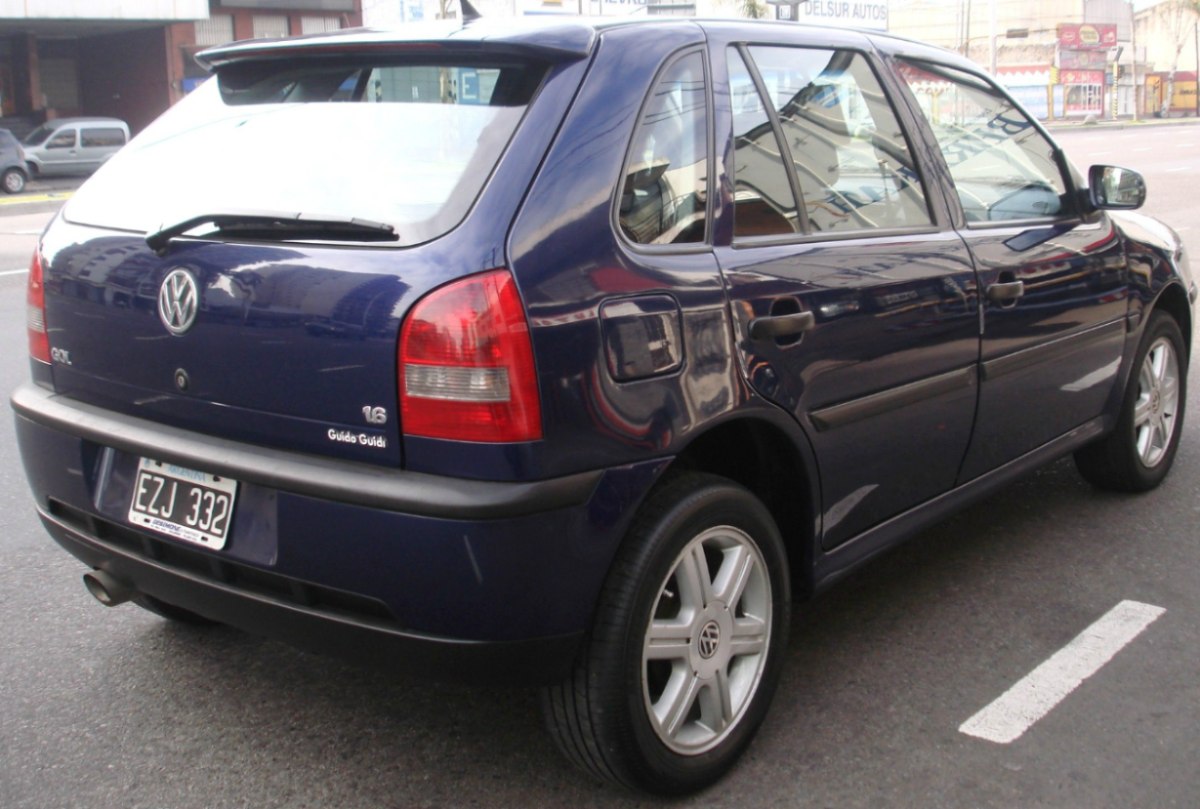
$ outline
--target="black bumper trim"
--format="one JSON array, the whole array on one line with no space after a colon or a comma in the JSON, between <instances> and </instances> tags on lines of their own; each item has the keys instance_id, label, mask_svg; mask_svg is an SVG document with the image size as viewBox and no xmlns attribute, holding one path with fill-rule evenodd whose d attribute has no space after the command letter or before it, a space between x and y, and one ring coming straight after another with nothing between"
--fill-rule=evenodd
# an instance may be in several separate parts
<instances>
[{"instance_id":1,"label":"black bumper trim","mask_svg":"<svg viewBox=\"0 0 1200 809\"><path fill-rule=\"evenodd\" d=\"M114 412L74 400L26 382L15 390L10 403L17 416L100 445L301 495L422 516L470 520L516 517L582 504L588 499L604 472L597 470L536 482L500 482L459 479L379 467L241 443L197 433Z\"/></svg>"},{"instance_id":2,"label":"black bumper trim","mask_svg":"<svg viewBox=\"0 0 1200 809\"><path fill-rule=\"evenodd\" d=\"M302 649L436 679L488 685L536 685L557 683L568 675L584 633L511 641L482 641L432 636L397 629L389 622L312 608L237 588L136 555L78 529L40 508L38 513L50 535L69 552L93 569L102 569L138 591L249 633L276 639Z\"/></svg>"}]
</instances>

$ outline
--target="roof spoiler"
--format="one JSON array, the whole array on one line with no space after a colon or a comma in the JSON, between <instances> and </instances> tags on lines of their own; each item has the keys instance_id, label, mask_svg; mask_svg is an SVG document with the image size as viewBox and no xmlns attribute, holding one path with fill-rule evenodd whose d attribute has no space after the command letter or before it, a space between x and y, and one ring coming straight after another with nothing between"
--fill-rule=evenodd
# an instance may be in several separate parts
<instances>
[{"instance_id":1,"label":"roof spoiler","mask_svg":"<svg viewBox=\"0 0 1200 809\"><path fill-rule=\"evenodd\" d=\"M410 55L421 50L432 56L442 53L493 55L535 58L552 62L569 62L588 57L594 46L597 31L590 25L570 22L555 23L532 28L528 25L516 26L498 18L489 20L447 21L409 25L394 30L352 29L343 32L282 39L245 41L211 48L196 55L197 62L207 70L214 71L237 62L332 58L361 56L370 58Z\"/></svg>"}]
</instances>

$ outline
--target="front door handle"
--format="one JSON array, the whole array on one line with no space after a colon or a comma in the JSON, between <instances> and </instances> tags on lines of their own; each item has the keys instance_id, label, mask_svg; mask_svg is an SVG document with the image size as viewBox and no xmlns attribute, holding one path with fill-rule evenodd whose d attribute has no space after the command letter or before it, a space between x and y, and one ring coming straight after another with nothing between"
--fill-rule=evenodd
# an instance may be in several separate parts
<instances>
[{"instance_id":1,"label":"front door handle","mask_svg":"<svg viewBox=\"0 0 1200 809\"><path fill-rule=\"evenodd\" d=\"M812 312L805 311L783 315L763 317L752 319L748 326L748 332L751 340L759 340L778 339L796 335L809 330L815 326L815 318Z\"/></svg>"},{"instance_id":2,"label":"front door handle","mask_svg":"<svg viewBox=\"0 0 1200 809\"><path fill-rule=\"evenodd\" d=\"M987 291L987 296L989 300L995 303L1011 303L1023 296L1025 289L1023 281L1019 280L1014 281L995 283L988 286Z\"/></svg>"}]
</instances>

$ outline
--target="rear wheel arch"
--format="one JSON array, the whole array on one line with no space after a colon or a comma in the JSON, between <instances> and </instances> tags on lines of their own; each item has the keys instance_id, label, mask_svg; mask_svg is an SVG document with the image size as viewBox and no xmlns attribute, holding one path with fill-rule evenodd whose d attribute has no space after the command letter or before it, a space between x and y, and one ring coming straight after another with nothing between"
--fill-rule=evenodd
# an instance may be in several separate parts
<instances>
[{"instance_id":1,"label":"rear wheel arch","mask_svg":"<svg viewBox=\"0 0 1200 809\"><path fill-rule=\"evenodd\" d=\"M723 477L744 487L762 501L776 523L788 555L793 597L804 598L811 593L819 493L819 482L814 461L787 430L765 419L745 418L718 424L692 440L663 474L662 480L669 479L674 472L699 471Z\"/></svg>"},{"instance_id":2,"label":"rear wheel arch","mask_svg":"<svg viewBox=\"0 0 1200 809\"><path fill-rule=\"evenodd\" d=\"M774 519L755 495L727 478L696 470L675 469L657 482L639 508L603 588L595 620L568 678L542 691L543 715L551 735L571 761L604 780L666 796L687 794L715 782L738 760L765 717L786 656L791 597L786 552Z\"/></svg>"}]
</instances>

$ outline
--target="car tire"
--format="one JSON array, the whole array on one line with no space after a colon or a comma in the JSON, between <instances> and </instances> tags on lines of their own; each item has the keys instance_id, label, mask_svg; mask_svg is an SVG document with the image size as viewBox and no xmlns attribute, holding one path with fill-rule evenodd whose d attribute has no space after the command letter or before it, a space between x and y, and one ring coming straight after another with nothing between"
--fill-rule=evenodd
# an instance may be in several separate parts
<instances>
[{"instance_id":1,"label":"car tire","mask_svg":"<svg viewBox=\"0 0 1200 809\"><path fill-rule=\"evenodd\" d=\"M186 609L168 603L149 595L140 594L131 599L134 603L146 610L171 621L194 626L213 626L219 623Z\"/></svg>"},{"instance_id":2,"label":"car tire","mask_svg":"<svg viewBox=\"0 0 1200 809\"><path fill-rule=\"evenodd\" d=\"M1075 452L1075 464L1084 478L1099 488L1125 492L1143 492L1158 486L1170 470L1180 439L1186 401L1186 382L1188 357L1180 329L1173 317L1161 311L1151 315L1138 348L1115 429L1109 435Z\"/></svg>"},{"instance_id":3,"label":"car tire","mask_svg":"<svg viewBox=\"0 0 1200 809\"><path fill-rule=\"evenodd\" d=\"M17 168L9 168L0 175L0 185L7 194L16 194L22 192L26 186L27 178L24 172Z\"/></svg>"},{"instance_id":4,"label":"car tire","mask_svg":"<svg viewBox=\"0 0 1200 809\"><path fill-rule=\"evenodd\" d=\"M742 486L713 475L686 472L658 486L636 516L603 588L593 628L569 679L543 691L542 708L550 733L571 760L605 781L661 795L687 794L715 782L732 766L750 742L766 714L783 665L790 613L790 590L786 552L774 521L762 502Z\"/></svg>"}]
</instances>

